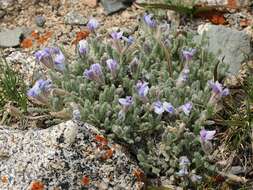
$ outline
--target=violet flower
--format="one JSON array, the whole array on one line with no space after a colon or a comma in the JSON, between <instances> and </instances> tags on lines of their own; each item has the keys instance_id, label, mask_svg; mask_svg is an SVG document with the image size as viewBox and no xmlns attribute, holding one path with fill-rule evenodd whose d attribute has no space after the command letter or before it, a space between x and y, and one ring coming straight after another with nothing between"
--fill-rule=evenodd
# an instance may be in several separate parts
<instances>
[{"instance_id":1,"label":"violet flower","mask_svg":"<svg viewBox=\"0 0 253 190\"><path fill-rule=\"evenodd\" d=\"M81 56L86 55L87 54L89 50L89 46L87 41L85 40L80 40L78 44L78 51Z\"/></svg>"},{"instance_id":2,"label":"violet flower","mask_svg":"<svg viewBox=\"0 0 253 190\"><path fill-rule=\"evenodd\" d=\"M123 32L112 32L111 35L112 39L115 40L120 40L122 38L123 34Z\"/></svg>"},{"instance_id":3,"label":"violet flower","mask_svg":"<svg viewBox=\"0 0 253 190\"><path fill-rule=\"evenodd\" d=\"M109 59L106 61L107 67L110 71L114 79L116 77L116 73L118 66L118 64L116 60L112 59Z\"/></svg>"},{"instance_id":4,"label":"violet flower","mask_svg":"<svg viewBox=\"0 0 253 190\"><path fill-rule=\"evenodd\" d=\"M65 58L63 54L59 48L55 47L47 47L42 50L38 51L35 53L35 57L37 62L41 62L43 64L47 67L51 69L54 69L58 71L63 72L65 69Z\"/></svg>"},{"instance_id":5,"label":"violet flower","mask_svg":"<svg viewBox=\"0 0 253 190\"><path fill-rule=\"evenodd\" d=\"M203 128L200 132L200 140L203 151L207 154L210 154L212 152L213 148L213 146L211 142L209 142L213 139L216 132L215 130L209 131L208 131Z\"/></svg>"},{"instance_id":6,"label":"violet flower","mask_svg":"<svg viewBox=\"0 0 253 190\"><path fill-rule=\"evenodd\" d=\"M84 77L90 80L97 81L95 82L102 83L103 81L103 75L101 65L97 63L98 64L92 64L90 67L90 69L85 69L84 73Z\"/></svg>"},{"instance_id":7,"label":"violet flower","mask_svg":"<svg viewBox=\"0 0 253 190\"><path fill-rule=\"evenodd\" d=\"M87 24L88 29L93 32L94 31L98 28L100 24L99 23L95 18L91 18Z\"/></svg>"},{"instance_id":8,"label":"violet flower","mask_svg":"<svg viewBox=\"0 0 253 190\"><path fill-rule=\"evenodd\" d=\"M144 16L144 22L151 28L155 28L156 27L156 23L154 19L151 17L154 17L150 14L145 13Z\"/></svg>"},{"instance_id":9,"label":"violet flower","mask_svg":"<svg viewBox=\"0 0 253 190\"><path fill-rule=\"evenodd\" d=\"M208 81L209 85L212 89L212 94L209 100L209 104L211 105L215 105L218 101L220 101L222 97L229 95L229 90L228 88L224 88L221 83L217 82L219 81L214 82L212 81Z\"/></svg>"},{"instance_id":10,"label":"violet flower","mask_svg":"<svg viewBox=\"0 0 253 190\"><path fill-rule=\"evenodd\" d=\"M138 81L137 85L136 83L136 88L139 96L142 97L146 97L148 93L149 89L148 84L147 82Z\"/></svg>"},{"instance_id":11,"label":"violet flower","mask_svg":"<svg viewBox=\"0 0 253 190\"><path fill-rule=\"evenodd\" d=\"M132 45L134 41L134 38L131 36L128 37L122 36L122 39L127 42L127 43L130 47L131 43Z\"/></svg>"},{"instance_id":12,"label":"violet flower","mask_svg":"<svg viewBox=\"0 0 253 190\"><path fill-rule=\"evenodd\" d=\"M130 70L133 74L134 73L137 71L139 63L139 61L137 57L134 57L132 61L131 61L129 65L130 66Z\"/></svg>"},{"instance_id":13,"label":"violet flower","mask_svg":"<svg viewBox=\"0 0 253 190\"><path fill-rule=\"evenodd\" d=\"M222 85L222 84L217 81L215 83L212 81L210 81L208 82L210 87L212 88L212 92L217 95L221 97L229 95L229 89L227 88L224 89Z\"/></svg>"},{"instance_id":14,"label":"violet flower","mask_svg":"<svg viewBox=\"0 0 253 190\"><path fill-rule=\"evenodd\" d=\"M172 104L165 101L163 104L163 107L165 111L171 114L174 114L175 113L175 109Z\"/></svg>"},{"instance_id":15,"label":"violet flower","mask_svg":"<svg viewBox=\"0 0 253 190\"><path fill-rule=\"evenodd\" d=\"M192 59L196 52L196 49L191 48L187 50L182 50L182 54L183 58L185 61L189 61L192 60Z\"/></svg>"},{"instance_id":16,"label":"violet flower","mask_svg":"<svg viewBox=\"0 0 253 190\"><path fill-rule=\"evenodd\" d=\"M185 114L185 115L189 116L189 115L191 111L193 106L191 102L188 102L186 103L180 107L181 109Z\"/></svg>"},{"instance_id":17,"label":"violet flower","mask_svg":"<svg viewBox=\"0 0 253 190\"><path fill-rule=\"evenodd\" d=\"M208 131L203 128L202 130L201 128L200 134L200 138L202 142L204 142L209 141L213 139L216 132L215 130Z\"/></svg>"},{"instance_id":18,"label":"violet flower","mask_svg":"<svg viewBox=\"0 0 253 190\"><path fill-rule=\"evenodd\" d=\"M179 159L179 168L180 168L179 172L177 172L178 175L182 177L183 176L185 176L189 174L188 169L188 168L190 164L190 163L189 159L185 156L181 156Z\"/></svg>"},{"instance_id":19,"label":"violet flower","mask_svg":"<svg viewBox=\"0 0 253 190\"><path fill-rule=\"evenodd\" d=\"M119 98L119 103L124 107L128 107L132 105L133 104L133 100L132 96L126 96L126 98Z\"/></svg>"},{"instance_id":20,"label":"violet flower","mask_svg":"<svg viewBox=\"0 0 253 190\"><path fill-rule=\"evenodd\" d=\"M29 97L33 97L33 98L38 96L43 93L46 94L52 87L52 81L50 80L45 80L41 79L37 81L36 81L33 87L29 90L28 90L27 94Z\"/></svg>"},{"instance_id":21,"label":"violet flower","mask_svg":"<svg viewBox=\"0 0 253 190\"><path fill-rule=\"evenodd\" d=\"M42 103L47 103L48 101L47 97L49 93L52 88L52 81L50 80L45 80L41 79L37 81L36 81L33 87L27 91L27 95L30 99L31 98L35 99L41 102Z\"/></svg>"},{"instance_id":22,"label":"violet flower","mask_svg":"<svg viewBox=\"0 0 253 190\"><path fill-rule=\"evenodd\" d=\"M162 102L158 100L159 101L157 101L153 103L154 111L156 114L160 115L164 112L164 108Z\"/></svg>"},{"instance_id":23,"label":"violet flower","mask_svg":"<svg viewBox=\"0 0 253 190\"><path fill-rule=\"evenodd\" d=\"M188 64L186 64L183 69L179 75L179 76L176 82L176 87L180 88L180 87L184 86L187 81L189 80L189 76L190 70Z\"/></svg>"}]
</instances>

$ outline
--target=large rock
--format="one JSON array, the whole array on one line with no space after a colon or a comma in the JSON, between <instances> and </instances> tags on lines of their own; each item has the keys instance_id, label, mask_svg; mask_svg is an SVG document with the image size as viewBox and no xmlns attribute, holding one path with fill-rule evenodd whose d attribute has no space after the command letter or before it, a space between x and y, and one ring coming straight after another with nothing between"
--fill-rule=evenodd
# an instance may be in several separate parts
<instances>
[{"instance_id":1,"label":"large rock","mask_svg":"<svg viewBox=\"0 0 253 190\"><path fill-rule=\"evenodd\" d=\"M206 49L210 52L214 54L220 61L224 58L223 62L229 65L229 70L231 74L237 74L240 69L241 64L245 62L250 58L253 57L253 54L251 46L251 39L249 35L242 31L238 31L224 26L218 25L205 24L198 27L198 33L201 34L194 39L198 42L202 36L205 35L207 36L207 40L208 44Z\"/></svg>"},{"instance_id":2,"label":"large rock","mask_svg":"<svg viewBox=\"0 0 253 190\"><path fill-rule=\"evenodd\" d=\"M21 36L24 32L24 28L20 27L18 27L12 30L7 30L0 32L0 47L14 47L19 45L20 43L20 38Z\"/></svg>"},{"instance_id":3,"label":"large rock","mask_svg":"<svg viewBox=\"0 0 253 190\"><path fill-rule=\"evenodd\" d=\"M1 189L13 189L17 190L40 189L51 189L71 190L88 189L93 190L97 189L102 190L120 190L129 189L137 190L142 188L143 184L138 178L138 181L133 173L137 173L141 171L136 164L121 150L120 146L106 141L94 127L72 121L69 121L47 129L31 129L27 131L12 129L5 127L0 127L0 173L1 177L0 184Z\"/></svg>"},{"instance_id":4,"label":"large rock","mask_svg":"<svg viewBox=\"0 0 253 190\"><path fill-rule=\"evenodd\" d=\"M101 0L101 3L105 10L107 14L111 14L127 8L133 1L134 0Z\"/></svg>"}]
</instances>

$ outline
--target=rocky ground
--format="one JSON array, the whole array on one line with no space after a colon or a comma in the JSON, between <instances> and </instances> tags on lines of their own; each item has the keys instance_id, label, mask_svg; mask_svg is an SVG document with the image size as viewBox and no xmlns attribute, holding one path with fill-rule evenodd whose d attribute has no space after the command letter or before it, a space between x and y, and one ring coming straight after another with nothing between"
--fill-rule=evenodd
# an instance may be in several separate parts
<instances>
[{"instance_id":1,"label":"rocky ground","mask_svg":"<svg viewBox=\"0 0 253 190\"><path fill-rule=\"evenodd\" d=\"M143 173L134 160L122 150L121 146L109 142L94 127L69 120L68 122L44 130L32 129L24 131L1 126L0 131L0 190L18 189L82 189L140 189L144 187L143 180ZM76 38L77 32L84 31L88 20L93 17L97 19L101 25L98 32L101 36L107 36L110 31L120 29L130 34L138 27L138 19L144 11L134 4L123 11L110 15L104 9L101 4L94 3L94 1L67 0L63 1L54 0L50 1L42 0L0 0L0 49L9 63L15 66L24 76L27 84L31 84L34 79L34 71L39 67L35 62L33 53L40 48L51 45L62 46L70 58L75 55L75 48L73 42ZM210 5L234 5L231 10L224 15L225 22L219 25L208 18L198 18L190 21L186 18L181 18L177 13L168 11L166 17L179 30L190 30L196 33L195 39L197 43L205 31L209 39L207 49L230 66L231 74L238 74L241 66L253 57L252 45L253 33L253 10L250 6L250 1L235 1L235 5L228 0L215 1L211 0L200 1ZM44 40L37 40L38 36L43 37ZM24 43L24 39L29 40Z\"/></svg>"}]
</instances>

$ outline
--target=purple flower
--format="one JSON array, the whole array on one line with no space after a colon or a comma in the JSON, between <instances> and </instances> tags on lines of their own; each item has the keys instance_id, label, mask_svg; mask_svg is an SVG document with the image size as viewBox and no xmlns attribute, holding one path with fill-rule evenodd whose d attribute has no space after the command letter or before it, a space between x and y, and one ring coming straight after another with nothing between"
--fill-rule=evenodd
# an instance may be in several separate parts
<instances>
[{"instance_id":1,"label":"purple flower","mask_svg":"<svg viewBox=\"0 0 253 190\"><path fill-rule=\"evenodd\" d=\"M35 98L42 94L47 94L45 93L49 92L52 87L52 81L50 80L45 80L41 79L37 81L36 81L34 85L31 89L28 90L27 95L28 96L34 98Z\"/></svg>"},{"instance_id":2,"label":"purple flower","mask_svg":"<svg viewBox=\"0 0 253 190\"><path fill-rule=\"evenodd\" d=\"M187 103L181 106L182 111L183 111L188 117L190 113L193 105L192 104L191 102L187 102Z\"/></svg>"},{"instance_id":3,"label":"purple flower","mask_svg":"<svg viewBox=\"0 0 253 190\"><path fill-rule=\"evenodd\" d=\"M109 59L106 61L107 67L110 71L111 72L113 77L115 78L116 76L116 71L118 67L118 65L117 61L112 59Z\"/></svg>"},{"instance_id":4,"label":"purple flower","mask_svg":"<svg viewBox=\"0 0 253 190\"><path fill-rule=\"evenodd\" d=\"M190 163L189 158L188 160L187 156L181 156L179 159L179 166L181 167L188 166Z\"/></svg>"},{"instance_id":5,"label":"purple flower","mask_svg":"<svg viewBox=\"0 0 253 190\"><path fill-rule=\"evenodd\" d=\"M193 57L196 52L196 49L191 48L187 50L182 50L182 53L184 60L188 61L192 60Z\"/></svg>"},{"instance_id":6,"label":"purple flower","mask_svg":"<svg viewBox=\"0 0 253 190\"><path fill-rule=\"evenodd\" d=\"M164 110L169 113L171 114L175 113L175 109L171 103L165 102L164 101L163 106Z\"/></svg>"},{"instance_id":7,"label":"purple flower","mask_svg":"<svg viewBox=\"0 0 253 190\"><path fill-rule=\"evenodd\" d=\"M53 68L53 59L50 52L45 48L44 50L40 50L35 53L35 57L37 62L39 62L43 63L46 67L51 68Z\"/></svg>"},{"instance_id":8,"label":"purple flower","mask_svg":"<svg viewBox=\"0 0 253 190\"><path fill-rule=\"evenodd\" d=\"M91 18L87 24L87 26L90 31L94 31L99 27L99 23L95 18Z\"/></svg>"},{"instance_id":9,"label":"purple flower","mask_svg":"<svg viewBox=\"0 0 253 190\"><path fill-rule=\"evenodd\" d=\"M80 40L78 44L78 50L80 54L80 55L84 55L88 53L89 49L89 46L87 41L85 40Z\"/></svg>"},{"instance_id":10,"label":"purple flower","mask_svg":"<svg viewBox=\"0 0 253 190\"><path fill-rule=\"evenodd\" d=\"M56 54L55 55L54 64L55 62L55 69L60 71L64 71L65 69L65 58L62 52L59 50L60 51Z\"/></svg>"},{"instance_id":11,"label":"purple flower","mask_svg":"<svg viewBox=\"0 0 253 190\"><path fill-rule=\"evenodd\" d=\"M178 171L180 172L177 172L177 175L181 177L185 176L189 174L188 169L187 167L183 167L183 168Z\"/></svg>"},{"instance_id":12,"label":"purple flower","mask_svg":"<svg viewBox=\"0 0 253 190\"><path fill-rule=\"evenodd\" d=\"M154 17L150 14L145 13L144 16L144 20L147 25L152 28L155 28L156 27L156 23L154 19L151 17Z\"/></svg>"},{"instance_id":13,"label":"purple flower","mask_svg":"<svg viewBox=\"0 0 253 190\"><path fill-rule=\"evenodd\" d=\"M137 57L134 57L132 61L131 61L129 65L130 67L130 71L133 73L137 71L139 63L139 61Z\"/></svg>"},{"instance_id":14,"label":"purple flower","mask_svg":"<svg viewBox=\"0 0 253 190\"><path fill-rule=\"evenodd\" d=\"M157 101L153 103L154 111L156 114L160 115L164 112L164 108L162 102L161 101Z\"/></svg>"},{"instance_id":15,"label":"purple flower","mask_svg":"<svg viewBox=\"0 0 253 190\"><path fill-rule=\"evenodd\" d=\"M35 55L37 61L42 63L43 64L47 67L51 69L54 69L62 72L63 71L65 70L65 58L63 54L59 48L55 47L48 47L36 52Z\"/></svg>"},{"instance_id":16,"label":"purple flower","mask_svg":"<svg viewBox=\"0 0 253 190\"><path fill-rule=\"evenodd\" d=\"M217 95L221 97L229 95L229 89L227 88L223 89L223 88L222 84L217 81L215 83L212 81L208 81L209 85L212 89L212 92Z\"/></svg>"},{"instance_id":17,"label":"purple flower","mask_svg":"<svg viewBox=\"0 0 253 190\"><path fill-rule=\"evenodd\" d=\"M131 106L133 104L133 100L132 96L126 96L126 98L121 98L120 97L119 102L122 106L127 107Z\"/></svg>"},{"instance_id":18,"label":"purple flower","mask_svg":"<svg viewBox=\"0 0 253 190\"><path fill-rule=\"evenodd\" d=\"M176 87L181 87L189 80L189 76L190 70L188 65L186 64L180 74L176 82Z\"/></svg>"},{"instance_id":19,"label":"purple flower","mask_svg":"<svg viewBox=\"0 0 253 190\"><path fill-rule=\"evenodd\" d=\"M208 141L213 139L216 132L215 130L209 131L208 131L203 128L202 130L201 128L200 135L201 141L204 142Z\"/></svg>"},{"instance_id":20,"label":"purple flower","mask_svg":"<svg viewBox=\"0 0 253 190\"><path fill-rule=\"evenodd\" d=\"M128 37L122 36L122 39L127 42L128 46L129 45L133 44L134 40L135 39L131 36Z\"/></svg>"},{"instance_id":21,"label":"purple flower","mask_svg":"<svg viewBox=\"0 0 253 190\"><path fill-rule=\"evenodd\" d=\"M190 178L193 183L196 183L201 181L202 180L202 176L194 174L192 174Z\"/></svg>"},{"instance_id":22,"label":"purple flower","mask_svg":"<svg viewBox=\"0 0 253 190\"><path fill-rule=\"evenodd\" d=\"M103 75L101 65L97 63L98 64L92 64L90 67L90 69L85 69L84 73L84 77L85 77L90 80L93 80L97 82L101 82L103 81L102 77Z\"/></svg>"},{"instance_id":23,"label":"purple flower","mask_svg":"<svg viewBox=\"0 0 253 190\"><path fill-rule=\"evenodd\" d=\"M136 83L136 88L139 96L142 97L146 97L148 93L149 89L148 84L147 82L138 81L137 85Z\"/></svg>"},{"instance_id":24,"label":"purple flower","mask_svg":"<svg viewBox=\"0 0 253 190\"><path fill-rule=\"evenodd\" d=\"M120 40L122 38L123 34L123 32L112 32L111 35L112 39L116 40Z\"/></svg>"}]
</instances>

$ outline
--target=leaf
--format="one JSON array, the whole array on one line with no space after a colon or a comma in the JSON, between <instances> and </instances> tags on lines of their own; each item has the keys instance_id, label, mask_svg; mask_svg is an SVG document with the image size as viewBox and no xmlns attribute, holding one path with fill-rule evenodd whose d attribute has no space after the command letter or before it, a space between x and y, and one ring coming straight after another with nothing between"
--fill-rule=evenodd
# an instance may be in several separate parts
<instances>
[{"instance_id":1,"label":"leaf","mask_svg":"<svg viewBox=\"0 0 253 190\"><path fill-rule=\"evenodd\" d=\"M195 17L203 19L207 19L214 24L219 25L223 25L227 23L227 22L224 16L224 13L219 11L211 10L212 11L203 12L196 14Z\"/></svg>"},{"instance_id":2,"label":"leaf","mask_svg":"<svg viewBox=\"0 0 253 190\"><path fill-rule=\"evenodd\" d=\"M72 44L76 45L80 40L85 39L89 36L90 32L91 31L85 30L83 31L81 31L76 33L76 37L74 41L73 40Z\"/></svg>"}]
</instances>

